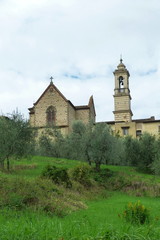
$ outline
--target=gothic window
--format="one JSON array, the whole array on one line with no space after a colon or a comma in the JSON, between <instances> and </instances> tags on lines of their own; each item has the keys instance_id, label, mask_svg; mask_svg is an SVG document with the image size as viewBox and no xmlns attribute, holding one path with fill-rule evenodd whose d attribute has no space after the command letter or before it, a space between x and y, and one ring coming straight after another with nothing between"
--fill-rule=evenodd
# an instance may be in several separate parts
<instances>
[{"instance_id":1,"label":"gothic window","mask_svg":"<svg viewBox=\"0 0 160 240\"><path fill-rule=\"evenodd\" d=\"M52 106L51 106L47 108L46 115L47 125L51 126L54 125L55 125L55 116L56 112L54 107Z\"/></svg>"}]
</instances>

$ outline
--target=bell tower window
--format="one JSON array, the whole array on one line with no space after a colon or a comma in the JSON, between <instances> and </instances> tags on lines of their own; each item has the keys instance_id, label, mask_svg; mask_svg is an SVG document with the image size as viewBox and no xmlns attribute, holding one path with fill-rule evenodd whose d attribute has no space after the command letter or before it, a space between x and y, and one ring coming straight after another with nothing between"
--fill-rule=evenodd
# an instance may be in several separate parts
<instances>
[{"instance_id":1,"label":"bell tower window","mask_svg":"<svg viewBox=\"0 0 160 240\"><path fill-rule=\"evenodd\" d=\"M56 117L55 119L56 113L55 108L52 106L51 106L47 108L46 115L46 121L48 126L52 126L55 125L55 121Z\"/></svg>"},{"instance_id":2,"label":"bell tower window","mask_svg":"<svg viewBox=\"0 0 160 240\"><path fill-rule=\"evenodd\" d=\"M124 91L124 79L121 75L119 78L119 91L122 92Z\"/></svg>"}]
</instances>

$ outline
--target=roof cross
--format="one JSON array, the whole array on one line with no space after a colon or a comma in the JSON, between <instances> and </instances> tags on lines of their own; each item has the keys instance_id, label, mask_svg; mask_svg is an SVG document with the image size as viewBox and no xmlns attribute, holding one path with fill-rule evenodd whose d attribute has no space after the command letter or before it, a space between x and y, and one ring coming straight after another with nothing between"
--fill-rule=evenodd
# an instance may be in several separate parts
<instances>
[{"instance_id":1,"label":"roof cross","mask_svg":"<svg viewBox=\"0 0 160 240\"><path fill-rule=\"evenodd\" d=\"M54 82L52 81L54 78L51 76L50 78L52 84Z\"/></svg>"},{"instance_id":2,"label":"roof cross","mask_svg":"<svg viewBox=\"0 0 160 240\"><path fill-rule=\"evenodd\" d=\"M120 62L121 64L123 60L122 59L122 53L120 56Z\"/></svg>"}]
</instances>

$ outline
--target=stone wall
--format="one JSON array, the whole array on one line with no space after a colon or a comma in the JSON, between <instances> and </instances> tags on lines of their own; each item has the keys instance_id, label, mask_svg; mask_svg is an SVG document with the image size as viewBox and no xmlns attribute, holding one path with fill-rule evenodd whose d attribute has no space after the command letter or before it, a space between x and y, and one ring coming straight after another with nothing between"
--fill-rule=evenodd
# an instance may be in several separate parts
<instances>
[{"instance_id":1,"label":"stone wall","mask_svg":"<svg viewBox=\"0 0 160 240\"><path fill-rule=\"evenodd\" d=\"M115 112L115 122L125 121L126 122L131 122L131 113L130 112L126 112L122 111L124 112Z\"/></svg>"},{"instance_id":2,"label":"stone wall","mask_svg":"<svg viewBox=\"0 0 160 240\"><path fill-rule=\"evenodd\" d=\"M136 126L135 122L126 122L121 123L115 123L115 129L116 133L119 133L121 137L122 136L125 135L123 134L123 130L124 128L128 128L128 135L135 137L136 137Z\"/></svg>"},{"instance_id":3,"label":"stone wall","mask_svg":"<svg viewBox=\"0 0 160 240\"><path fill-rule=\"evenodd\" d=\"M114 99L115 103L115 111L122 110L129 110L130 108L130 100L129 96L124 96L116 97L116 95Z\"/></svg>"},{"instance_id":4,"label":"stone wall","mask_svg":"<svg viewBox=\"0 0 160 240\"><path fill-rule=\"evenodd\" d=\"M96 115L95 117L95 112L93 104L90 106L90 114L89 119L91 122L95 122L97 120L95 119Z\"/></svg>"},{"instance_id":5,"label":"stone wall","mask_svg":"<svg viewBox=\"0 0 160 240\"><path fill-rule=\"evenodd\" d=\"M75 109L72 105L68 103L68 121L69 129L68 129L70 133L72 129L72 125L76 118L76 113Z\"/></svg>"},{"instance_id":6,"label":"stone wall","mask_svg":"<svg viewBox=\"0 0 160 240\"><path fill-rule=\"evenodd\" d=\"M160 121L158 122L154 121L156 122L144 123L143 122L142 130L143 134L145 132L147 132L154 135L160 135Z\"/></svg>"},{"instance_id":7,"label":"stone wall","mask_svg":"<svg viewBox=\"0 0 160 240\"><path fill-rule=\"evenodd\" d=\"M84 122L86 125L89 121L89 108L87 109L82 109L76 110L76 120L80 120Z\"/></svg>"}]
</instances>

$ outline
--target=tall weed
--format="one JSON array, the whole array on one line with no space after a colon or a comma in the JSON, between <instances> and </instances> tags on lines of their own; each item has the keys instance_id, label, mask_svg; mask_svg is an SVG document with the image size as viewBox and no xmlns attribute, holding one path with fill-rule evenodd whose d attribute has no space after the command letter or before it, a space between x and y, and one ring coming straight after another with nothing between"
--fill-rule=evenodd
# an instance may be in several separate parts
<instances>
[{"instance_id":1,"label":"tall weed","mask_svg":"<svg viewBox=\"0 0 160 240\"><path fill-rule=\"evenodd\" d=\"M123 216L126 221L131 223L134 224L144 224L149 222L150 216L148 208L146 208L143 204L142 205L140 201L135 202L137 203L131 203L133 202L128 203L123 213Z\"/></svg>"}]
</instances>

